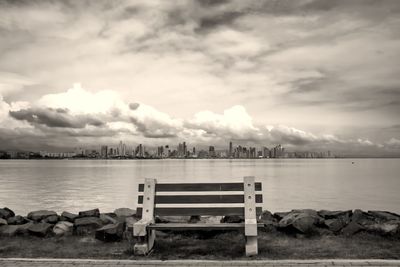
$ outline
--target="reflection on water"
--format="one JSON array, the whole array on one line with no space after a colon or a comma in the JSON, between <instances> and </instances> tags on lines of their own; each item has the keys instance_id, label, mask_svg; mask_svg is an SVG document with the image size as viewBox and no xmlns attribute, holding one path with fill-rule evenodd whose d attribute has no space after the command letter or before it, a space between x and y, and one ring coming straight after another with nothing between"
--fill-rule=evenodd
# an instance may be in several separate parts
<instances>
[{"instance_id":1,"label":"reflection on water","mask_svg":"<svg viewBox=\"0 0 400 267\"><path fill-rule=\"evenodd\" d=\"M263 181L264 208L274 211L282 211L298 208L333 209L354 209L354 208L387 210L400 213L400 159L284 159L280 160L266 159L257 160L6 160L0 161L0 207L7 206L21 214L26 214L29 210L50 209L59 212L66 210L73 212L98 207L104 212L113 210L117 207L135 207L137 186L145 177L156 178L160 182L205 182L242 181L243 176L254 175L258 181Z\"/></svg>"}]
</instances>

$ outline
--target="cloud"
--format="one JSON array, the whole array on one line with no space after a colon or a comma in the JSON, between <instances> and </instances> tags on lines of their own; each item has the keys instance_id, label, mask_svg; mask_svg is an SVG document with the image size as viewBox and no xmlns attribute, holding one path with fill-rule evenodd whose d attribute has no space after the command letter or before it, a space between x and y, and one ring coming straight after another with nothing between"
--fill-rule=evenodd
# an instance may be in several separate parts
<instances>
[{"instance_id":1,"label":"cloud","mask_svg":"<svg viewBox=\"0 0 400 267\"><path fill-rule=\"evenodd\" d=\"M394 138L392 138L386 142L385 141L385 145L389 148L394 149L400 149L400 139Z\"/></svg>"},{"instance_id":2,"label":"cloud","mask_svg":"<svg viewBox=\"0 0 400 267\"><path fill-rule=\"evenodd\" d=\"M195 114L193 119L187 121L186 126L193 129L200 129L204 131L209 134L214 134L218 136L225 136L226 139L230 138L233 139L248 139L253 137L259 133L259 129L254 126L252 120L251 116L247 113L244 107L239 105L237 105L225 110L224 110L223 114L217 114L213 112L209 111L202 111Z\"/></svg>"},{"instance_id":3,"label":"cloud","mask_svg":"<svg viewBox=\"0 0 400 267\"><path fill-rule=\"evenodd\" d=\"M18 120L24 120L33 124L42 124L48 127L73 128L84 128L88 125L96 126L98 127L104 124L101 120L93 116L81 115L71 115L68 109L58 108L59 109L47 108L31 108L27 109L23 109L16 111L9 111L10 116Z\"/></svg>"}]
</instances>

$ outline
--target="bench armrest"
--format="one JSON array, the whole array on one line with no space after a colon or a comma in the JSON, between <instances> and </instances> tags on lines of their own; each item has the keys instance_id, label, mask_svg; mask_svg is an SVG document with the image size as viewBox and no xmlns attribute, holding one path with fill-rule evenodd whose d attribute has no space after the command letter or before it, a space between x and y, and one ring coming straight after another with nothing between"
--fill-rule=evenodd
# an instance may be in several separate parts
<instances>
[{"instance_id":1,"label":"bench armrest","mask_svg":"<svg viewBox=\"0 0 400 267\"><path fill-rule=\"evenodd\" d=\"M133 235L136 236L146 236L147 234L147 226L154 223L154 220L152 219L142 219L133 224Z\"/></svg>"}]
</instances>

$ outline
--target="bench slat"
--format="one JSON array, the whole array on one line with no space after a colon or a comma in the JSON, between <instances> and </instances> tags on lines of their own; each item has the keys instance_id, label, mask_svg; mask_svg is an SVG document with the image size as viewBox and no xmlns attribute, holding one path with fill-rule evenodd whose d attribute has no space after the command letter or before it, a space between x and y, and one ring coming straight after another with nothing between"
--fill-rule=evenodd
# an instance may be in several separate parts
<instances>
[{"instance_id":1,"label":"bench slat","mask_svg":"<svg viewBox=\"0 0 400 267\"><path fill-rule=\"evenodd\" d=\"M155 215L164 216L201 216L203 215L216 216L239 215L244 216L244 208L238 207L229 207L225 208L221 207L217 208L209 207L199 208L159 208L155 207ZM139 207L137 209L137 215L141 216L143 208ZM262 211L262 207L256 207L256 212L258 216Z\"/></svg>"},{"instance_id":2,"label":"bench slat","mask_svg":"<svg viewBox=\"0 0 400 267\"><path fill-rule=\"evenodd\" d=\"M156 185L156 192L169 192L190 191L244 191L243 183L161 183ZM256 182L255 185L255 191L262 191L262 186L260 182ZM144 188L144 184L138 184L138 192L143 192Z\"/></svg>"},{"instance_id":3,"label":"bench slat","mask_svg":"<svg viewBox=\"0 0 400 267\"><path fill-rule=\"evenodd\" d=\"M155 203L160 204L181 204L210 203L244 203L244 195L184 195L158 196L156 195L155 199ZM263 199L261 194L256 194L256 203L262 203ZM141 194L138 198L138 204L143 204L143 197Z\"/></svg>"},{"instance_id":4,"label":"bench slat","mask_svg":"<svg viewBox=\"0 0 400 267\"><path fill-rule=\"evenodd\" d=\"M169 230L173 231L176 230L239 230L244 229L245 225L244 223L222 223L216 224L194 223L159 223L157 224L152 224L148 226L149 229L156 230ZM260 223L259 222L258 227L264 227L264 224Z\"/></svg>"}]
</instances>

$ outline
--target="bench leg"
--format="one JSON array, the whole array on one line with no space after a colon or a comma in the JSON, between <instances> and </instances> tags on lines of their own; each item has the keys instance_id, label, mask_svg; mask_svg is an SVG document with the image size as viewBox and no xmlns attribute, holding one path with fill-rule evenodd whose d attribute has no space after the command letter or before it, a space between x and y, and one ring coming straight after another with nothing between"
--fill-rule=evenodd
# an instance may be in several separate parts
<instances>
[{"instance_id":1,"label":"bench leg","mask_svg":"<svg viewBox=\"0 0 400 267\"><path fill-rule=\"evenodd\" d=\"M137 239L138 239L134 246L134 254L137 255L147 255L152 249L154 245L155 239L155 230L151 230L147 232L147 235L138 237Z\"/></svg>"},{"instance_id":2,"label":"bench leg","mask_svg":"<svg viewBox=\"0 0 400 267\"><path fill-rule=\"evenodd\" d=\"M258 241L257 236L246 236L246 256L253 256L258 254Z\"/></svg>"}]
</instances>

